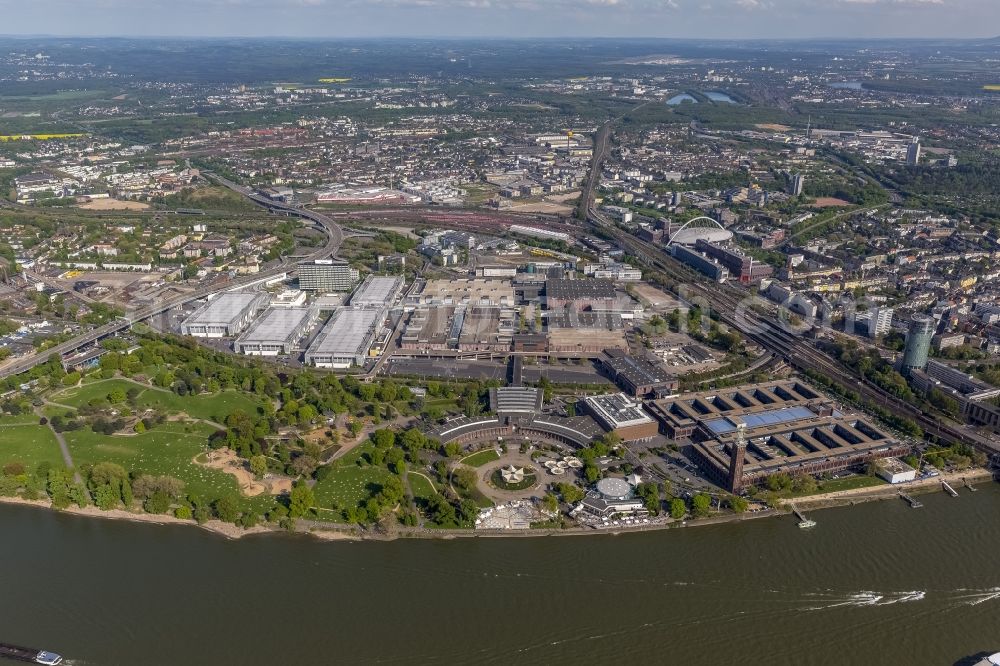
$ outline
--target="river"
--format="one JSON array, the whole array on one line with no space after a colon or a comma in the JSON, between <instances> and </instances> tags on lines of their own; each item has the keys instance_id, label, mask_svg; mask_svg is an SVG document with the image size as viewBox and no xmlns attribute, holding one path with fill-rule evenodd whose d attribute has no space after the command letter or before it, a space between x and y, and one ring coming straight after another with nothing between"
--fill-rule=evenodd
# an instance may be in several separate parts
<instances>
[{"instance_id":1,"label":"river","mask_svg":"<svg viewBox=\"0 0 1000 666\"><path fill-rule=\"evenodd\" d=\"M950 665L976 652L1000 650L1000 484L986 484L955 499L940 493L923 496L920 510L894 500L814 512L817 528L801 531L791 517L619 536L472 539L378 542L321 542L305 536L267 535L232 541L186 526L161 526L90 519L22 506L0 505L2 593L0 640L62 652L71 664L97 666L407 663L425 664L620 663L627 661L680 664Z\"/></svg>"}]
</instances>

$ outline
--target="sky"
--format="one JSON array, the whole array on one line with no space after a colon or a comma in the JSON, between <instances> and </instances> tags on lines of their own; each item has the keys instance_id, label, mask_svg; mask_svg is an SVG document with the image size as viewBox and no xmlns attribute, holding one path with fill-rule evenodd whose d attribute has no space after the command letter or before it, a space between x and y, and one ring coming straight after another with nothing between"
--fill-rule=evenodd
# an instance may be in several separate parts
<instances>
[{"instance_id":1,"label":"sky","mask_svg":"<svg viewBox=\"0 0 1000 666\"><path fill-rule=\"evenodd\" d=\"M693 38L944 37L991 37L1000 35L1000 0L0 0L0 34L14 35L243 36L342 37L658 37Z\"/></svg>"}]
</instances>

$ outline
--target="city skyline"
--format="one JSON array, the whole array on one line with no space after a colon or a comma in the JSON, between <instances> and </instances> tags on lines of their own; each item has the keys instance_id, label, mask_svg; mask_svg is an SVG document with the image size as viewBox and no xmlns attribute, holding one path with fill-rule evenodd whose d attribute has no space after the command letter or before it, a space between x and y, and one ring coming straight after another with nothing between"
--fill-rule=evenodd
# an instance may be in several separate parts
<instances>
[{"instance_id":1,"label":"city skyline","mask_svg":"<svg viewBox=\"0 0 1000 666\"><path fill-rule=\"evenodd\" d=\"M992 0L747 0L558 0L552 2L485 0L181 0L169 4L151 0L85 0L78 2L43 0L29 5L0 0L7 19L4 35L234 37L484 37L610 37L739 39L816 38L995 38L1000 11Z\"/></svg>"}]
</instances>

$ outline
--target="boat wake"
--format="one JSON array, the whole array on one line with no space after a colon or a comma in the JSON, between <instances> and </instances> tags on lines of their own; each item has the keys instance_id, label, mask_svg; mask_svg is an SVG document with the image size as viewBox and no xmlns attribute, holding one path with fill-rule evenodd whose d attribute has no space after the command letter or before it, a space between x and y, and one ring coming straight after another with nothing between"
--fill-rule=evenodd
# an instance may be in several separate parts
<instances>
[{"instance_id":1,"label":"boat wake","mask_svg":"<svg viewBox=\"0 0 1000 666\"><path fill-rule=\"evenodd\" d=\"M974 606L993 600L1000 599L1000 587L989 588L977 590L967 589L959 589L958 592L965 592L970 594L965 594L958 597L965 605Z\"/></svg>"},{"instance_id":2,"label":"boat wake","mask_svg":"<svg viewBox=\"0 0 1000 666\"><path fill-rule=\"evenodd\" d=\"M927 591L917 590L912 591L879 593L874 591L863 591L843 597L831 598L829 603L823 605L807 607L803 610L815 611L846 607L883 606L924 600Z\"/></svg>"}]
</instances>

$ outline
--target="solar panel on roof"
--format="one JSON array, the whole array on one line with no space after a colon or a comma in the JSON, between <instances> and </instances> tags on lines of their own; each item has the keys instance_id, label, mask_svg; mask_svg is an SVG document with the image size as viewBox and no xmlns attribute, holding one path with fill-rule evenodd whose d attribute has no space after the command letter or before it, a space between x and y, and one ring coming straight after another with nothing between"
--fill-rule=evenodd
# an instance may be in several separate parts
<instances>
[{"instance_id":1,"label":"solar panel on roof","mask_svg":"<svg viewBox=\"0 0 1000 666\"><path fill-rule=\"evenodd\" d=\"M743 422L749 430L810 418L815 416L814 412L807 407L799 405L799 406L785 408L750 414L740 417L714 419L706 422L706 426L716 435L721 435L733 432L737 427L736 423Z\"/></svg>"}]
</instances>

